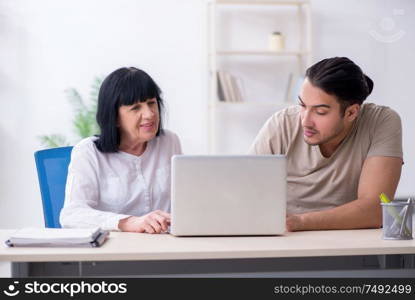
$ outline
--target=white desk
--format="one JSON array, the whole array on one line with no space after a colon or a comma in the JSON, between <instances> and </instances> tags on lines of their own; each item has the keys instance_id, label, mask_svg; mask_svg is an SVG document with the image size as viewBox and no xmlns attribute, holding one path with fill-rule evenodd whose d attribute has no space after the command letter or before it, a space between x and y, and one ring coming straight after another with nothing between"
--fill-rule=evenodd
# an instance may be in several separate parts
<instances>
[{"instance_id":1,"label":"white desk","mask_svg":"<svg viewBox=\"0 0 415 300\"><path fill-rule=\"evenodd\" d=\"M403 270L407 273L415 275L414 255L415 251L415 240L388 241L381 239L381 230L338 230L334 231L315 231L288 233L284 236L246 237L176 237L166 234L157 235L130 233L112 232L106 243L101 248L13 248L1 247L0 252L0 261L19 262L40 262L44 263L59 262L83 262L84 274L77 270L73 275L85 275L85 266L93 266L101 271L105 271L105 266L98 262L113 262L112 267L119 266L123 269L141 262L141 275L147 274L145 270L153 270L152 274L194 274L222 272L232 273L236 268L236 272L248 272L309 271L336 270L350 269L355 270L388 270L387 262L381 262L377 267L375 263L379 257L394 257L395 261L391 266L393 270ZM376 259L371 261L368 266L352 264L351 259L366 260L371 257ZM4 241L13 230L0 230L0 239ZM169 262L172 267L181 269L185 266L185 272L178 272L166 266ZM239 266L245 263L249 266L245 270ZM124 271L128 276L133 274L129 271ZM228 264L228 269L224 268L224 264ZM75 267L79 268L78 263L74 263ZM402 262L402 256L407 260ZM114 274L120 271L114 270ZM88 274L97 275L93 272ZM197 267L192 270L192 266Z\"/></svg>"}]
</instances>

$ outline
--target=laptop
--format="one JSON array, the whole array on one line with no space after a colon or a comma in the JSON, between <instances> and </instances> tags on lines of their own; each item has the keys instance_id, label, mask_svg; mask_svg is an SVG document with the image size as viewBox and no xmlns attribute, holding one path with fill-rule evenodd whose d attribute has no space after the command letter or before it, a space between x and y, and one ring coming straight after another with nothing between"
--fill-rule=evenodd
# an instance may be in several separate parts
<instances>
[{"instance_id":1,"label":"laptop","mask_svg":"<svg viewBox=\"0 0 415 300\"><path fill-rule=\"evenodd\" d=\"M285 233L286 211L286 156L268 155L261 156L255 155L228 155L224 156L208 155L177 155L172 157L171 214L171 221L170 234L177 236L209 236L268 235L279 235Z\"/></svg>"}]
</instances>

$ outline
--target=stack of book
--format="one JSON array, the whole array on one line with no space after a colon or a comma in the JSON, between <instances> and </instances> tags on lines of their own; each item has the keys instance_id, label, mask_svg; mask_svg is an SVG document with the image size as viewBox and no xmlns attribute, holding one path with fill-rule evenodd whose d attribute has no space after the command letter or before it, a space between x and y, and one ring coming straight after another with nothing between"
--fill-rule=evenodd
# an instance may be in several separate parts
<instances>
[{"instance_id":1,"label":"stack of book","mask_svg":"<svg viewBox=\"0 0 415 300\"><path fill-rule=\"evenodd\" d=\"M9 238L5 242L7 246L12 247L100 247L108 237L109 231L98 228L75 229L59 228L26 228L20 229L11 234Z\"/></svg>"},{"instance_id":2,"label":"stack of book","mask_svg":"<svg viewBox=\"0 0 415 300\"><path fill-rule=\"evenodd\" d=\"M241 83L240 79L232 75L228 71L218 70L217 75L218 97L220 101L231 102L242 102L243 98L241 90Z\"/></svg>"}]
</instances>

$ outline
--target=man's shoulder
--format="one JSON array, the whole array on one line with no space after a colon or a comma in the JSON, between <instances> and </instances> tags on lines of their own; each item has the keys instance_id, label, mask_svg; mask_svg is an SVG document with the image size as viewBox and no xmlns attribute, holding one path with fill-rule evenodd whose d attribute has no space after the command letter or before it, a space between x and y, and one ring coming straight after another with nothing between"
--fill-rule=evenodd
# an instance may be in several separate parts
<instances>
[{"instance_id":1,"label":"man's shoulder","mask_svg":"<svg viewBox=\"0 0 415 300\"><path fill-rule=\"evenodd\" d=\"M360 133L361 139L367 141L369 149L367 156L385 156L398 157L402 158L402 128L401 119L398 113L389 107L368 103L363 108L361 122L357 131Z\"/></svg>"},{"instance_id":2,"label":"man's shoulder","mask_svg":"<svg viewBox=\"0 0 415 300\"><path fill-rule=\"evenodd\" d=\"M281 139L284 141L284 145L289 145L293 139L297 136L301 129L300 112L300 107L297 105L291 105L274 113L270 119L266 128L270 137L273 138Z\"/></svg>"},{"instance_id":3,"label":"man's shoulder","mask_svg":"<svg viewBox=\"0 0 415 300\"><path fill-rule=\"evenodd\" d=\"M300 106L296 105L291 105L287 107L280 110L275 113L275 115L278 115L290 118L298 117L299 115L300 110Z\"/></svg>"},{"instance_id":4,"label":"man's shoulder","mask_svg":"<svg viewBox=\"0 0 415 300\"><path fill-rule=\"evenodd\" d=\"M397 112L393 109L387 106L375 104L376 103L367 103L362 105L362 111L365 115L366 117L379 116L397 115L399 116Z\"/></svg>"},{"instance_id":5,"label":"man's shoulder","mask_svg":"<svg viewBox=\"0 0 415 300\"><path fill-rule=\"evenodd\" d=\"M401 156L401 152L402 136L402 124L401 119L398 113L390 107L369 103L362 106L362 113L358 125L357 133L360 137L360 139L366 140L372 148L371 153L381 153L372 149L379 149L388 148L388 151L382 152L384 156L392 156L396 155ZM398 150L390 152L389 149L395 148L395 146Z\"/></svg>"},{"instance_id":6,"label":"man's shoulder","mask_svg":"<svg viewBox=\"0 0 415 300\"><path fill-rule=\"evenodd\" d=\"M391 108L387 106L379 105L372 103L367 103L362 106L361 123L365 125L365 126L369 126L373 127L374 126L378 127L382 123L387 122L387 123L391 122L393 123L400 122L400 116L396 111Z\"/></svg>"},{"instance_id":7,"label":"man's shoulder","mask_svg":"<svg viewBox=\"0 0 415 300\"><path fill-rule=\"evenodd\" d=\"M271 118L274 122L279 123L281 126L281 123L292 126L292 125L297 124L300 117L300 107L297 105L291 105L274 113L272 117Z\"/></svg>"}]
</instances>

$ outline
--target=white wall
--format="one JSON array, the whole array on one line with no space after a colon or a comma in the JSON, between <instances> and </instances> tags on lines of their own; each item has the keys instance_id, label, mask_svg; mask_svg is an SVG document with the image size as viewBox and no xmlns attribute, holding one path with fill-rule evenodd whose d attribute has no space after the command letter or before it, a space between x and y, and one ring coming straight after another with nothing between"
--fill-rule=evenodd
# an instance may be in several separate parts
<instances>
[{"instance_id":1,"label":"white wall","mask_svg":"<svg viewBox=\"0 0 415 300\"><path fill-rule=\"evenodd\" d=\"M38 135L56 132L72 134L71 120L72 112L63 92L67 87L75 87L86 97L89 92L89 86L94 76L106 74L121 66L138 66L149 72L163 89L169 112L168 127L180 134L185 152L190 153L207 153L206 111L207 104L206 0L166 0L140 1L64 0L58 1L0 0L0 137L2 142L0 148L0 229L43 224L40 198L33 156L33 152L39 149ZM415 169L415 144L411 132L415 127L415 120L410 116L415 106L411 98L411 77L415 64L411 56L415 47L414 37L415 19L413 15L415 2L408 0L404 1L370 0L363 1L337 0L313 0L312 4L314 28L314 61L331 56L345 55L356 61L375 82L375 89L369 101L391 106L401 114L404 126L405 165L399 190L400 195L414 194L412 179ZM397 27L405 31L405 36L392 43L381 42L371 36L370 29L376 29L386 36L391 24L390 20L383 23L383 27L376 28L376 23L388 16L393 16Z\"/></svg>"},{"instance_id":2,"label":"white wall","mask_svg":"<svg viewBox=\"0 0 415 300\"><path fill-rule=\"evenodd\" d=\"M137 66L149 72L163 90L168 112L167 126L180 135L185 152L200 153L207 149L206 142L205 107L206 75L205 2L192 0L114 1L92 0L88 1L76 0L55 1L0 0L0 97L2 105L0 111L0 167L0 227L5 228L43 224L40 198L33 156L33 152L41 148L37 136L54 132L72 135L72 112L64 93L65 88L75 87L87 98L93 76L107 74L122 66Z\"/></svg>"}]
</instances>

